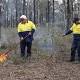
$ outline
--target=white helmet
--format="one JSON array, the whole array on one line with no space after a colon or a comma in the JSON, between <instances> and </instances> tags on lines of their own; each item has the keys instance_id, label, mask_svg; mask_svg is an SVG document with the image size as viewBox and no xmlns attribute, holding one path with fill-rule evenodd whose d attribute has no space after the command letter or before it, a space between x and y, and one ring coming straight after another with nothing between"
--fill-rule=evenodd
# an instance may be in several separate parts
<instances>
[{"instance_id":1,"label":"white helmet","mask_svg":"<svg viewBox=\"0 0 80 80\"><path fill-rule=\"evenodd\" d=\"M22 19L27 19L26 15L23 15L19 18Z\"/></svg>"}]
</instances>

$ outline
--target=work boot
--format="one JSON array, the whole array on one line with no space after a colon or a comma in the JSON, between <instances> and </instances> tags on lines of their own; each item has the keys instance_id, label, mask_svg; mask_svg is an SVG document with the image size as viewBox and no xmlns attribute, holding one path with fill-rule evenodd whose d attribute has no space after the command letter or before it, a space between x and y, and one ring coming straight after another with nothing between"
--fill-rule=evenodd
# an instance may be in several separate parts
<instances>
[{"instance_id":1,"label":"work boot","mask_svg":"<svg viewBox=\"0 0 80 80\"><path fill-rule=\"evenodd\" d=\"M75 59L71 57L70 62L74 62L75 60Z\"/></svg>"},{"instance_id":2,"label":"work boot","mask_svg":"<svg viewBox=\"0 0 80 80\"><path fill-rule=\"evenodd\" d=\"M25 57L31 57L31 53L27 53L27 56Z\"/></svg>"},{"instance_id":3,"label":"work boot","mask_svg":"<svg viewBox=\"0 0 80 80\"><path fill-rule=\"evenodd\" d=\"M73 55L71 54L70 62L74 62L75 60L75 55Z\"/></svg>"},{"instance_id":4,"label":"work boot","mask_svg":"<svg viewBox=\"0 0 80 80\"><path fill-rule=\"evenodd\" d=\"M25 57L25 54L23 53L21 53L21 57Z\"/></svg>"},{"instance_id":5,"label":"work boot","mask_svg":"<svg viewBox=\"0 0 80 80\"><path fill-rule=\"evenodd\" d=\"M70 62L74 62L75 60L70 59Z\"/></svg>"},{"instance_id":6,"label":"work boot","mask_svg":"<svg viewBox=\"0 0 80 80\"><path fill-rule=\"evenodd\" d=\"M31 54L29 53L28 52L26 57L29 62L30 62L31 58Z\"/></svg>"},{"instance_id":7,"label":"work boot","mask_svg":"<svg viewBox=\"0 0 80 80\"><path fill-rule=\"evenodd\" d=\"M78 58L78 62L80 62L80 58Z\"/></svg>"}]
</instances>

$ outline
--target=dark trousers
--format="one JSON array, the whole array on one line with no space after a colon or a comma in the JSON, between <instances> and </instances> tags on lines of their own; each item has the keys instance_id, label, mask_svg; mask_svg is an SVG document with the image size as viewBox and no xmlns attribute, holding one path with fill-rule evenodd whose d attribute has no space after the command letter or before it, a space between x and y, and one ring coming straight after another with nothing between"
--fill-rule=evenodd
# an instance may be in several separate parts
<instances>
[{"instance_id":1,"label":"dark trousers","mask_svg":"<svg viewBox=\"0 0 80 80\"><path fill-rule=\"evenodd\" d=\"M31 56L31 50L32 42L29 42L25 40L24 40L22 41L21 41L20 45L21 53L21 57L24 57L25 55L25 50L27 46L27 50L26 54L27 52L27 57Z\"/></svg>"},{"instance_id":2,"label":"dark trousers","mask_svg":"<svg viewBox=\"0 0 80 80\"><path fill-rule=\"evenodd\" d=\"M74 38L73 41L71 49L71 60L74 61L75 59L75 55L77 51L78 54L78 59L80 62L80 38Z\"/></svg>"}]
</instances>

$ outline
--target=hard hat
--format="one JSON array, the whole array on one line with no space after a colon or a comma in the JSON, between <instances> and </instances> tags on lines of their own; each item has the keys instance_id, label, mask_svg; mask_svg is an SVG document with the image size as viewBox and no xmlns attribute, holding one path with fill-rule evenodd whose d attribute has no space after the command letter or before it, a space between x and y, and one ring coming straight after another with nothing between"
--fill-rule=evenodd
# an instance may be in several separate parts
<instances>
[{"instance_id":1,"label":"hard hat","mask_svg":"<svg viewBox=\"0 0 80 80\"><path fill-rule=\"evenodd\" d=\"M23 15L19 18L22 19L26 19L28 18L24 15Z\"/></svg>"}]
</instances>

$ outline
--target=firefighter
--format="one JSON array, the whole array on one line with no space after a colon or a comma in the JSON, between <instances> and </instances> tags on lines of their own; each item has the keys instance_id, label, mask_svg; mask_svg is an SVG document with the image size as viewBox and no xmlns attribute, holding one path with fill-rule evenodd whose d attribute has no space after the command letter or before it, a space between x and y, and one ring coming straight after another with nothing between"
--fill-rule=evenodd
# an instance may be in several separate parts
<instances>
[{"instance_id":1,"label":"firefighter","mask_svg":"<svg viewBox=\"0 0 80 80\"><path fill-rule=\"evenodd\" d=\"M64 35L64 36L69 34L72 33L73 33L73 40L71 50L71 56L70 60L71 62L75 61L75 55L77 50L78 56L78 60L80 63L80 23L79 18L74 18L72 28L71 26L70 30L67 31Z\"/></svg>"},{"instance_id":2,"label":"firefighter","mask_svg":"<svg viewBox=\"0 0 80 80\"><path fill-rule=\"evenodd\" d=\"M33 38L33 35L36 29L35 25L32 21L28 20L26 16L24 15L23 14L20 18L20 23L18 25L18 34L20 38L20 45L21 53L21 57L25 57L25 52L26 46L27 48L27 56L26 57L31 57L31 50Z\"/></svg>"}]
</instances>

